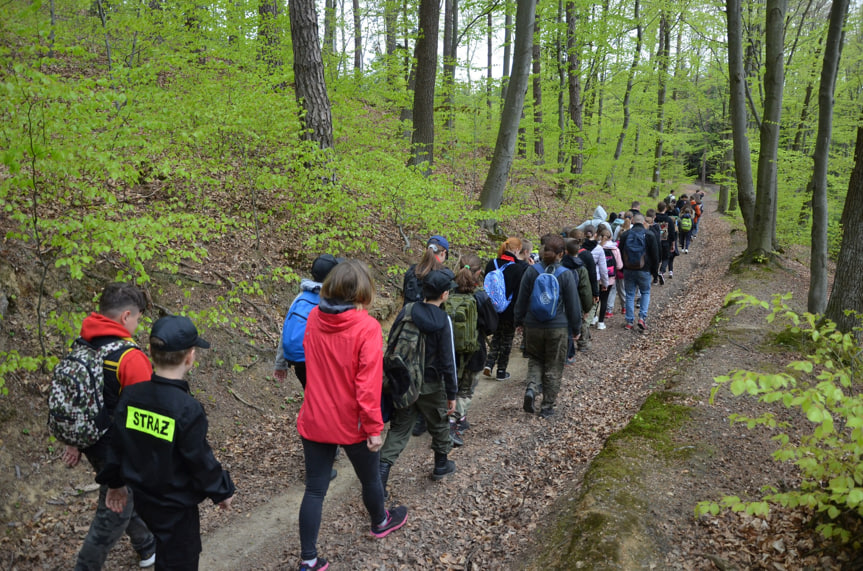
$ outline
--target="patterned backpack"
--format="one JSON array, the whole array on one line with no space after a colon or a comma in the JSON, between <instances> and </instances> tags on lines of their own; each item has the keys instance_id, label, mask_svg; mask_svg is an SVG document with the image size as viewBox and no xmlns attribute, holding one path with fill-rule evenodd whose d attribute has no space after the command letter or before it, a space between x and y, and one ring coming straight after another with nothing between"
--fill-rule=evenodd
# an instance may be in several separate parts
<instances>
[{"instance_id":1,"label":"patterned backpack","mask_svg":"<svg viewBox=\"0 0 863 571\"><path fill-rule=\"evenodd\" d=\"M383 362L384 368L383 391L391 396L395 408L401 409L409 407L417 400L424 376L425 360L425 337L411 317L415 303L407 303L404 309L404 315L396 327L390 332L387 347L384 353Z\"/></svg>"},{"instance_id":2,"label":"patterned backpack","mask_svg":"<svg viewBox=\"0 0 863 571\"><path fill-rule=\"evenodd\" d=\"M495 269L485 276L483 285L497 313L502 313L507 309L512 300L512 295L506 297L506 286L503 271L514 262L508 262L499 268L497 258L494 262Z\"/></svg>"},{"instance_id":3,"label":"patterned backpack","mask_svg":"<svg viewBox=\"0 0 863 571\"><path fill-rule=\"evenodd\" d=\"M108 343L100 348L95 347L82 338L78 338L73 342L70 352L62 358L53 370L52 379L48 400L49 411L48 426L51 432L59 441L82 449L93 445L104 435L110 424L110 417L104 406L104 376L103 365L105 357L122 348L138 347L129 340L119 339Z\"/></svg>"}]
</instances>

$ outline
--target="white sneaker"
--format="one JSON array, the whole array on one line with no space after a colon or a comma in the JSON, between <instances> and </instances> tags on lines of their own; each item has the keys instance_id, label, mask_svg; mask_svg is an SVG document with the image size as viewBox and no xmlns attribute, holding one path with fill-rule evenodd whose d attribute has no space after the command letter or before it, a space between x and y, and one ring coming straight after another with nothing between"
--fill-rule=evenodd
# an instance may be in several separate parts
<instances>
[{"instance_id":1,"label":"white sneaker","mask_svg":"<svg viewBox=\"0 0 863 571\"><path fill-rule=\"evenodd\" d=\"M153 566L155 563L156 557L155 550L152 555L145 559L141 559L139 565L142 568L147 568Z\"/></svg>"},{"instance_id":2,"label":"white sneaker","mask_svg":"<svg viewBox=\"0 0 863 571\"><path fill-rule=\"evenodd\" d=\"M594 316L590 324L593 325L597 325L599 321L599 319L598 315L596 316Z\"/></svg>"},{"instance_id":3,"label":"white sneaker","mask_svg":"<svg viewBox=\"0 0 863 571\"><path fill-rule=\"evenodd\" d=\"M599 322L597 325L597 329L600 330L605 330L606 328L606 326L604 322Z\"/></svg>"},{"instance_id":4,"label":"white sneaker","mask_svg":"<svg viewBox=\"0 0 863 571\"><path fill-rule=\"evenodd\" d=\"M672 279L673 277L673 271L669 271L669 279Z\"/></svg>"}]
</instances>

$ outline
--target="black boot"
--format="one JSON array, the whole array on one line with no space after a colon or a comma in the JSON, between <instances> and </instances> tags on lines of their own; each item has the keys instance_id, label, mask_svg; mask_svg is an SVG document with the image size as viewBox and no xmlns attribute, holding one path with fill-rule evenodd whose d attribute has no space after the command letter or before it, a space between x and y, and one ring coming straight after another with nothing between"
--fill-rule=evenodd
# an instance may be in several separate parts
<instances>
[{"instance_id":1,"label":"black boot","mask_svg":"<svg viewBox=\"0 0 863 571\"><path fill-rule=\"evenodd\" d=\"M388 498L387 486L389 474L392 465L384 462L379 462L379 472L383 490L384 495L384 499Z\"/></svg>"},{"instance_id":2,"label":"black boot","mask_svg":"<svg viewBox=\"0 0 863 571\"><path fill-rule=\"evenodd\" d=\"M439 480L452 473L455 471L455 463L447 458L447 454L435 452L435 465L432 477L433 480Z\"/></svg>"}]
</instances>

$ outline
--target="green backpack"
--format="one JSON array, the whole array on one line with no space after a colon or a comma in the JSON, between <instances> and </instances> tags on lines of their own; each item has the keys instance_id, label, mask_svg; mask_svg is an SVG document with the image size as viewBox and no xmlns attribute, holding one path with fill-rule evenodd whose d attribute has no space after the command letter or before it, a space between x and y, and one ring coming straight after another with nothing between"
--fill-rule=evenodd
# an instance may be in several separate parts
<instances>
[{"instance_id":1,"label":"green backpack","mask_svg":"<svg viewBox=\"0 0 863 571\"><path fill-rule=\"evenodd\" d=\"M423 381L425 364L425 335L421 332L412 318L412 310L416 303L408 303L405 307L405 312L403 318L394 329L390 331L387 347L384 353L383 362L384 367L383 390L387 394L391 395L394 407L400 409L407 408L416 402Z\"/></svg>"},{"instance_id":2,"label":"green backpack","mask_svg":"<svg viewBox=\"0 0 863 571\"><path fill-rule=\"evenodd\" d=\"M448 300L444 303L444 309L452 320L455 352L459 354L472 354L479 349L477 322L478 313L476 299L473 293L450 293Z\"/></svg>"}]
</instances>

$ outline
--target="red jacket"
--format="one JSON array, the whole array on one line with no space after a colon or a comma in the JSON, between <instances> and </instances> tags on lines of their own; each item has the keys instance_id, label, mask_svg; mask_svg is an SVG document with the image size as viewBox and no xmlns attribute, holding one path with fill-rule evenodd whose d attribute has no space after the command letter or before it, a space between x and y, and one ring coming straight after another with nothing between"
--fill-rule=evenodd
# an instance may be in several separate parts
<instances>
[{"instance_id":1,"label":"red jacket","mask_svg":"<svg viewBox=\"0 0 863 571\"><path fill-rule=\"evenodd\" d=\"M380 324L364 310L349 309L338 313L325 312L316 306L309 315L304 341L307 380L304 399L298 416L297 427L302 437L315 442L345 445L359 443L371 436L379 436L383 428L381 413L381 390L383 370L383 339ZM328 304L322 299L322 307Z\"/></svg>"},{"instance_id":2,"label":"red jacket","mask_svg":"<svg viewBox=\"0 0 863 571\"><path fill-rule=\"evenodd\" d=\"M119 366L115 363L106 361L105 365L111 372L116 371L117 379L121 388L140 382L149 381L153 373L151 364L147 356L140 349L129 349L119 357ZM90 342L102 337L121 338L132 341L129 332L120 324L100 314L94 312L85 318L82 324L80 336Z\"/></svg>"}]
</instances>

